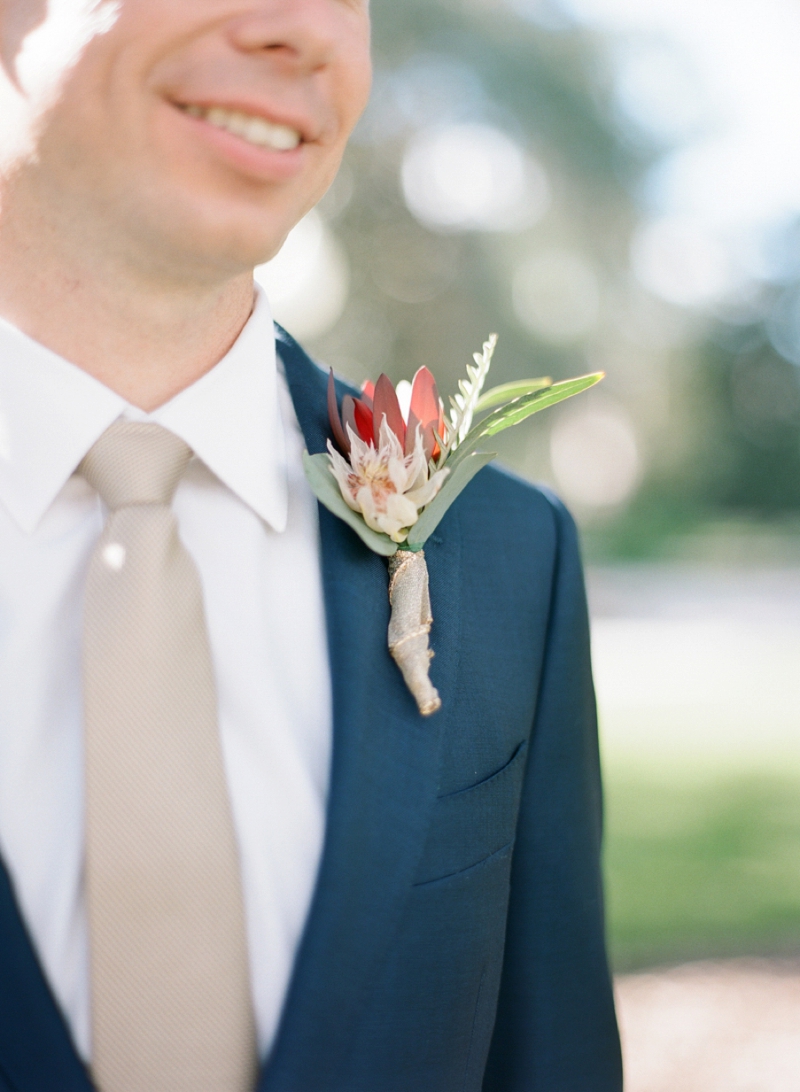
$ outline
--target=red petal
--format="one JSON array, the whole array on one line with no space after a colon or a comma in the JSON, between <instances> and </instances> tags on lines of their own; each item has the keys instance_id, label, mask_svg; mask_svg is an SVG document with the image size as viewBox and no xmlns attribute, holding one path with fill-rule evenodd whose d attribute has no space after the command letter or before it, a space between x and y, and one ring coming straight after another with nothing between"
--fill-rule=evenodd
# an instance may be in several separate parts
<instances>
[{"instance_id":1,"label":"red petal","mask_svg":"<svg viewBox=\"0 0 800 1092\"><path fill-rule=\"evenodd\" d=\"M439 452L439 448L435 438L436 421L423 426L414 415L410 413L406 438L405 451L406 455L411 455L415 447L417 427L421 429L423 448L425 455L428 460L437 456Z\"/></svg>"},{"instance_id":2,"label":"red petal","mask_svg":"<svg viewBox=\"0 0 800 1092\"><path fill-rule=\"evenodd\" d=\"M355 435L359 435L355 417L355 399L349 395L345 395L342 401L342 419L345 432L349 428Z\"/></svg>"},{"instance_id":3,"label":"red petal","mask_svg":"<svg viewBox=\"0 0 800 1092\"><path fill-rule=\"evenodd\" d=\"M373 413L365 403L360 400L354 400L354 407L355 421L358 434L363 441L368 444L373 444Z\"/></svg>"},{"instance_id":4,"label":"red petal","mask_svg":"<svg viewBox=\"0 0 800 1092\"><path fill-rule=\"evenodd\" d=\"M413 413L409 412L404 450L407 456L413 453L416 442L417 429L420 423Z\"/></svg>"},{"instance_id":5,"label":"red petal","mask_svg":"<svg viewBox=\"0 0 800 1092\"><path fill-rule=\"evenodd\" d=\"M413 381L409 422L408 442L413 448L417 422L422 427L423 446L428 459L432 458L437 446L434 433L440 427L441 405L436 384L433 375L425 366L417 371Z\"/></svg>"},{"instance_id":6,"label":"red petal","mask_svg":"<svg viewBox=\"0 0 800 1092\"><path fill-rule=\"evenodd\" d=\"M394 387L386 375L382 374L379 378L375 387L373 405L373 411L376 449L380 443L379 432L384 416L388 426L398 439L404 449L406 438L406 427Z\"/></svg>"},{"instance_id":7,"label":"red petal","mask_svg":"<svg viewBox=\"0 0 800 1092\"><path fill-rule=\"evenodd\" d=\"M439 402L439 417L436 429L436 432L440 438L444 439L445 428L444 405L440 397ZM437 459L441 453L440 443L436 442L432 454L432 459Z\"/></svg>"},{"instance_id":8,"label":"red petal","mask_svg":"<svg viewBox=\"0 0 800 1092\"><path fill-rule=\"evenodd\" d=\"M349 439L342 425L337 403L333 370L331 368L328 383L328 409L330 424L336 444L343 453L349 455L351 446Z\"/></svg>"},{"instance_id":9,"label":"red petal","mask_svg":"<svg viewBox=\"0 0 800 1092\"><path fill-rule=\"evenodd\" d=\"M371 409L373 404L375 388L375 384L369 380L365 380L361 387L362 399Z\"/></svg>"},{"instance_id":10,"label":"red petal","mask_svg":"<svg viewBox=\"0 0 800 1092\"><path fill-rule=\"evenodd\" d=\"M417 372L413 380L411 402L411 411L418 420L425 426L438 423L440 413L440 401L435 380L430 371L425 367L421 367Z\"/></svg>"}]
</instances>

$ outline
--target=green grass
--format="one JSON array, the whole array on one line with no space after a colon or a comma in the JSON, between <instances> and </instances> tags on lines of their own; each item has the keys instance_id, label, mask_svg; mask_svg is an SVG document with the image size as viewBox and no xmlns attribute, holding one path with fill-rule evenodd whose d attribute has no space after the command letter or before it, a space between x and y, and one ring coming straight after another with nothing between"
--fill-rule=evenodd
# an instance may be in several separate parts
<instances>
[{"instance_id":1,"label":"green grass","mask_svg":"<svg viewBox=\"0 0 800 1092\"><path fill-rule=\"evenodd\" d=\"M800 954L800 773L737 773L672 777L613 766L606 770L606 882L611 956L616 971L688 959L755 954Z\"/></svg>"}]
</instances>

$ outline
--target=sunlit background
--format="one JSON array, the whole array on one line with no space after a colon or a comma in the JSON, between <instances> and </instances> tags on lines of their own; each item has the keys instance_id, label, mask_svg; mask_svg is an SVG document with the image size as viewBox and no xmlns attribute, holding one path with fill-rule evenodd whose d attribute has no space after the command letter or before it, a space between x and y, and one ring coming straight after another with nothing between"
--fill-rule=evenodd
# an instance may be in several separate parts
<instances>
[{"instance_id":1,"label":"sunlit background","mask_svg":"<svg viewBox=\"0 0 800 1092\"><path fill-rule=\"evenodd\" d=\"M278 317L324 361L357 381L385 370L396 381L427 363L449 391L489 332L499 332L494 383L542 373L558 378L602 368L609 376L600 388L501 438L503 459L524 476L556 486L579 518L587 558L607 795L607 870L611 949L618 974L631 1092L796 1092L800 1085L800 829L800 4L786 0L373 0L377 70L374 96L334 189L262 272Z\"/></svg>"}]
</instances>

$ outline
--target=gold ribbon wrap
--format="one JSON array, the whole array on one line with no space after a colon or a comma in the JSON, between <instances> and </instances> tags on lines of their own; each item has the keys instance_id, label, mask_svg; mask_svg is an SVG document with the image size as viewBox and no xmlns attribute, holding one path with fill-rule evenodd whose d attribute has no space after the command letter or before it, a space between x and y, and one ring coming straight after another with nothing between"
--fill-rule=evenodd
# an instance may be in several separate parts
<instances>
[{"instance_id":1,"label":"gold ribbon wrap","mask_svg":"<svg viewBox=\"0 0 800 1092\"><path fill-rule=\"evenodd\" d=\"M421 715L430 716L441 708L441 698L429 679L429 668L433 653L429 646L429 635L433 620L430 601L428 573L424 551L400 550L389 559L389 594L392 610L388 633L389 651L402 673L407 686L416 701Z\"/></svg>"}]
</instances>

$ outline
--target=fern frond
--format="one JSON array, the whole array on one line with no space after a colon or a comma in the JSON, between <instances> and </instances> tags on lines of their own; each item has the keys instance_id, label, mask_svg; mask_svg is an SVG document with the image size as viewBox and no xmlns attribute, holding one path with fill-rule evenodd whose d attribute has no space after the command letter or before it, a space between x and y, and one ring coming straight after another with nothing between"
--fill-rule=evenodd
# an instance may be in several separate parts
<instances>
[{"instance_id":1,"label":"fern frond","mask_svg":"<svg viewBox=\"0 0 800 1092\"><path fill-rule=\"evenodd\" d=\"M448 450L453 452L466 437L470 430L475 410L491 365L492 359L498 340L497 334L492 334L483 347L483 352L473 354L474 364L467 364L467 379L459 381L459 393L450 398L451 409L447 429Z\"/></svg>"}]
</instances>

